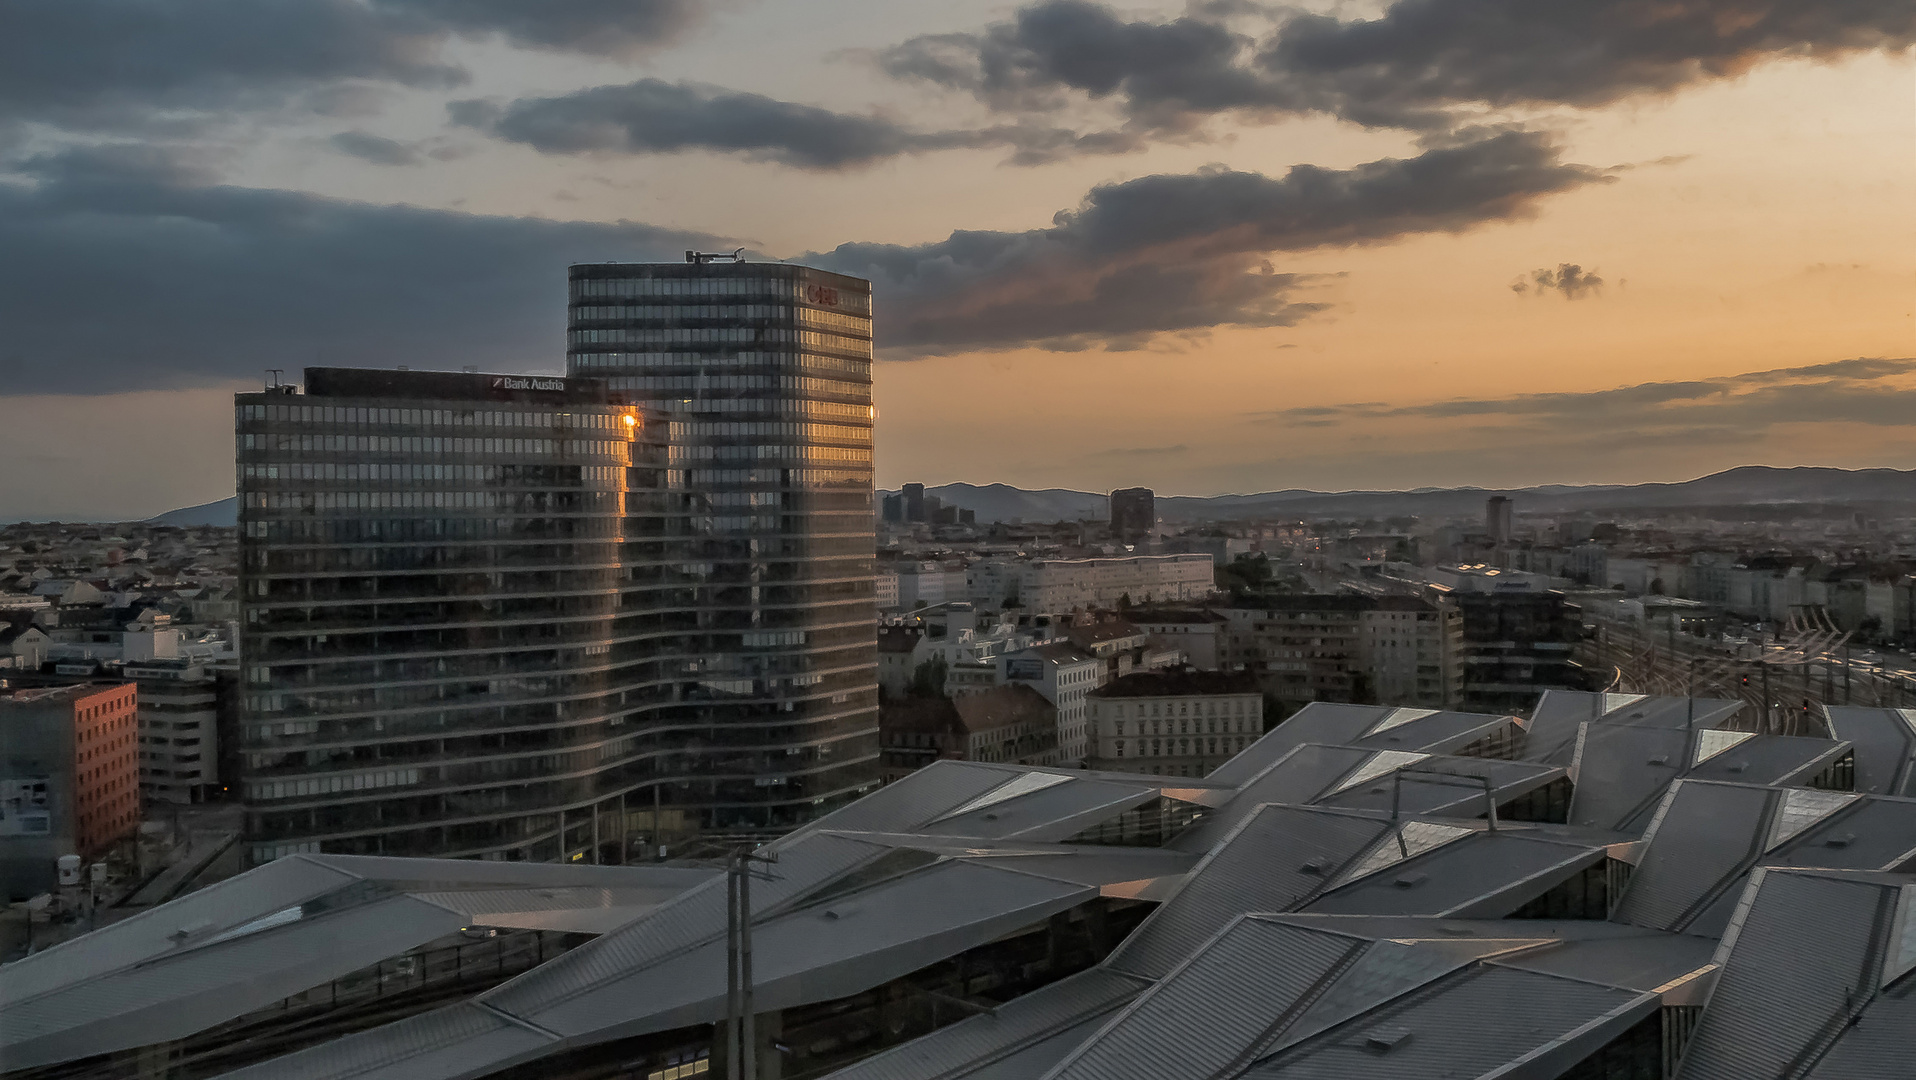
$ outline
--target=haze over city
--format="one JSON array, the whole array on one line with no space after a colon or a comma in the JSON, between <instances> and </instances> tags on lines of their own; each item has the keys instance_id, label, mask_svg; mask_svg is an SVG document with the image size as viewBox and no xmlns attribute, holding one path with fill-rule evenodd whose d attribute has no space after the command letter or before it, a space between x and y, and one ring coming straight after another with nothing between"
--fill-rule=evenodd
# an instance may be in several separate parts
<instances>
[{"instance_id":1,"label":"haze over city","mask_svg":"<svg viewBox=\"0 0 1916 1080\"><path fill-rule=\"evenodd\" d=\"M1916 134L1909 6L1894 2L1515 5L1468 0L1317 5L1310 17L1256 4L698 3L680 0L576 4L534 18L509 4L331 0L290 5L6 3L0 43L0 448L0 518L135 518L232 494L230 394L259 386L264 369L330 365L561 372L566 264L672 258L690 247L796 260L874 280L878 479L1106 489L1136 482L1169 493L1681 480L1740 464L1908 467L1916 458Z\"/></svg>"}]
</instances>

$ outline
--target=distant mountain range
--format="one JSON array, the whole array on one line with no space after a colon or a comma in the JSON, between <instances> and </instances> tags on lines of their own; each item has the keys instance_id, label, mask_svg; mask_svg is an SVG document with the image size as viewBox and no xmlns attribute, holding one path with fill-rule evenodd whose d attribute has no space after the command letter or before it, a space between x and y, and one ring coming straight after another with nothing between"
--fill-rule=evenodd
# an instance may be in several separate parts
<instances>
[{"instance_id":1,"label":"distant mountain range","mask_svg":"<svg viewBox=\"0 0 1916 1080\"><path fill-rule=\"evenodd\" d=\"M1516 489L1462 488L1331 492L1296 489L1242 495L1157 497L1158 516L1170 522L1314 516L1386 517L1476 515L1490 495L1503 494L1516 500L1519 513L1601 513L1642 509L1812 506L1896 508L1902 514L1916 507L1916 470L1745 466L1683 482L1628 485L1548 485ZM1108 513L1106 494L1055 488L1028 490L1007 485L955 483L925 489L948 504L975 511L979 522L1039 522L1104 518ZM235 497L171 511L149 520L154 524L235 526L238 517Z\"/></svg>"},{"instance_id":2,"label":"distant mountain range","mask_svg":"<svg viewBox=\"0 0 1916 1080\"><path fill-rule=\"evenodd\" d=\"M1518 512L1584 513L1687 507L1699 509L1745 506L1916 506L1916 470L1746 466L1679 483L1580 486L1552 485L1515 489L1464 488L1329 492L1295 489L1243 495L1157 497L1156 506L1160 518L1171 522L1313 516L1371 517L1481 515L1486 498L1500 493L1516 500ZM1106 495L1065 489L1026 490L1002 484L978 485L959 483L925 489L948 504L974 511L979 521L1043 522L1105 517L1108 512Z\"/></svg>"},{"instance_id":3,"label":"distant mountain range","mask_svg":"<svg viewBox=\"0 0 1916 1080\"><path fill-rule=\"evenodd\" d=\"M219 526L232 527L237 525L237 497L230 497L226 499L167 512L147 520L151 524L187 527L208 526Z\"/></svg>"}]
</instances>

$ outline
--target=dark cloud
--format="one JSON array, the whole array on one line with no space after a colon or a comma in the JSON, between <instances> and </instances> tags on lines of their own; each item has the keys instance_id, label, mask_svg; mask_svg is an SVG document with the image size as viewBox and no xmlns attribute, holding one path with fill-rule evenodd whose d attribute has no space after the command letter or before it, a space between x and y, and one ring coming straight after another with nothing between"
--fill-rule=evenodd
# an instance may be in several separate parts
<instances>
[{"instance_id":1,"label":"dark cloud","mask_svg":"<svg viewBox=\"0 0 1916 1080\"><path fill-rule=\"evenodd\" d=\"M1511 289L1520 294L1534 290L1538 295L1554 291L1569 300L1575 300L1588 293L1600 292L1605 280L1593 271L1585 272L1579 264L1561 263L1556 269L1540 268L1513 283Z\"/></svg>"},{"instance_id":2,"label":"dark cloud","mask_svg":"<svg viewBox=\"0 0 1916 1080\"><path fill-rule=\"evenodd\" d=\"M111 393L134 389L195 386L255 377L264 367L296 368L317 362L374 366L559 370L563 365L566 265L579 261L677 258L687 248L731 250L734 239L626 223L571 223L346 202L291 192L202 185L207 178L150 151L76 154L35 162L33 183L0 183L0 371L3 393Z\"/></svg>"},{"instance_id":3,"label":"dark cloud","mask_svg":"<svg viewBox=\"0 0 1916 1080\"><path fill-rule=\"evenodd\" d=\"M574 261L676 259L684 249L730 250L737 240L634 224L569 223L353 203L298 193L217 186L200 164L149 148L108 148L36 159L0 194L0 385L7 392L90 392L199 385L318 362L550 370L561 365L565 266ZM1221 170L1141 179L1096 189L1049 228L1020 233L964 231L931 246L847 245L805 261L876 279L888 356L1036 345L1052 349L1139 347L1164 333L1200 333L1217 325L1289 326L1322 308L1300 294L1310 283L1270 267L1264 253L1386 242L1417 233L1456 231L1528 213L1542 197L1604 179L1594 170L1562 163L1542 136L1506 133L1475 143L1336 171L1300 165L1281 178Z\"/></svg>"},{"instance_id":4,"label":"dark cloud","mask_svg":"<svg viewBox=\"0 0 1916 1080\"><path fill-rule=\"evenodd\" d=\"M811 170L841 170L904 155L956 148L1010 147L1014 164L1034 164L1073 154L1120 152L1136 148L1136 139L1114 133L1077 134L1036 124L1001 125L979 130L919 132L881 116L848 114L723 88L647 78L629 84L595 87L555 97L519 99L503 105L480 101L458 101L449 106L453 121L547 153L667 153L695 150L741 153L749 157Z\"/></svg>"},{"instance_id":5,"label":"dark cloud","mask_svg":"<svg viewBox=\"0 0 1916 1080\"><path fill-rule=\"evenodd\" d=\"M1607 179L1597 170L1561 162L1553 142L1537 133L1505 132L1404 159L1385 159L1341 171L1298 165L1281 178L1224 170L1147 177L1093 189L1079 208L1058 214L1052 227L1021 232L960 231L941 242L914 246L851 244L805 258L825 267L872 279L885 304L883 343L895 356L1036 345L1058 350L1134 346L1160 333L1203 330L1216 326L1286 326L1316 313L1323 305L1301 298L1307 281L1275 270L1264 258L1269 253L1390 242L1413 234L1462 231L1489 222L1524 217L1546 196Z\"/></svg>"},{"instance_id":6,"label":"dark cloud","mask_svg":"<svg viewBox=\"0 0 1916 1080\"><path fill-rule=\"evenodd\" d=\"M1160 137L1190 137L1208 117L1227 112L1245 120L1324 112L1366 125L1442 131L1485 109L1604 105L1633 95L1669 92L1697 82L1736 75L1765 60L1796 56L1830 59L1861 51L1906 49L1916 41L1916 6L1905 0L1839 0L1810 4L1783 0L1579 0L1573 3L1539 3L1534 0L1397 0L1379 18L1345 20L1272 6L1259 36L1238 30L1232 16L1263 10L1253 5L1200 5L1169 21L1127 20L1105 5L1078 0L1044 0L977 34L937 34L911 39L879 55L886 72L970 92L996 109L1018 111L1051 109L1075 95L1112 100L1133 127Z\"/></svg>"},{"instance_id":7,"label":"dark cloud","mask_svg":"<svg viewBox=\"0 0 1916 1080\"><path fill-rule=\"evenodd\" d=\"M1642 433L1735 428L1757 432L1780 424L1837 422L1916 428L1916 388L1905 384L1916 371L1916 358L1856 358L1814 365L1753 372L1720 378L1646 383L1592 392L1527 394L1481 399L1458 399L1406 406L1390 406L1374 402L1294 408L1256 415L1253 422L1293 427L1368 420L1449 419L1471 416L1502 417L1539 430L1564 429L1569 422L1602 425L1614 440L1635 439Z\"/></svg>"},{"instance_id":8,"label":"dark cloud","mask_svg":"<svg viewBox=\"0 0 1916 1080\"><path fill-rule=\"evenodd\" d=\"M424 21L470 37L496 34L514 45L628 59L681 37L698 23L713 0L474 0L372 0L376 7Z\"/></svg>"},{"instance_id":9,"label":"dark cloud","mask_svg":"<svg viewBox=\"0 0 1916 1080\"><path fill-rule=\"evenodd\" d=\"M451 87L466 81L466 72L440 58L441 46L452 36L498 36L519 46L622 56L673 38L694 21L702 7L694 0L372 0L0 0L0 124L38 121L74 129L139 130L181 125L194 114L282 106L305 91L321 94L353 80L414 87Z\"/></svg>"},{"instance_id":10,"label":"dark cloud","mask_svg":"<svg viewBox=\"0 0 1916 1080\"><path fill-rule=\"evenodd\" d=\"M352 131L333 135L329 141L332 146L341 152L374 164L400 166L419 164L426 158L418 149L401 142L359 131Z\"/></svg>"}]
</instances>

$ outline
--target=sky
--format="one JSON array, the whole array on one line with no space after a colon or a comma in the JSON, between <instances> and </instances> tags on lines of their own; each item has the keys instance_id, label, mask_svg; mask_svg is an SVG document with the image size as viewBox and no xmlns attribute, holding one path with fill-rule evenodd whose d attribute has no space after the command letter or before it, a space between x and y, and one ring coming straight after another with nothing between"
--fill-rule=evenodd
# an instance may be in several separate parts
<instances>
[{"instance_id":1,"label":"sky","mask_svg":"<svg viewBox=\"0 0 1916 1080\"><path fill-rule=\"evenodd\" d=\"M1449 0L1145 3L810 0L0 0L0 520L137 518L232 494L231 394L307 364L561 372L567 264L680 259L688 247L802 262L874 280L878 484L989 482L1094 490L1145 484L1167 494L1672 481L1744 464L1916 468L1916 7L1905 0Z\"/></svg>"}]
</instances>

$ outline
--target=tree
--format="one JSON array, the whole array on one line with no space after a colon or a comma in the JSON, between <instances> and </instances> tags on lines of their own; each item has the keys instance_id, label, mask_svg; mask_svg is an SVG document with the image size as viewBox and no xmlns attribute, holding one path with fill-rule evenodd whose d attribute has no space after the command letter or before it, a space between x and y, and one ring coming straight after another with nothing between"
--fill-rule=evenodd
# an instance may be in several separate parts
<instances>
[{"instance_id":1,"label":"tree","mask_svg":"<svg viewBox=\"0 0 1916 1080\"><path fill-rule=\"evenodd\" d=\"M944 698L946 681L948 673L948 665L942 657L934 657L921 663L915 668L909 690L911 696L923 698Z\"/></svg>"}]
</instances>

